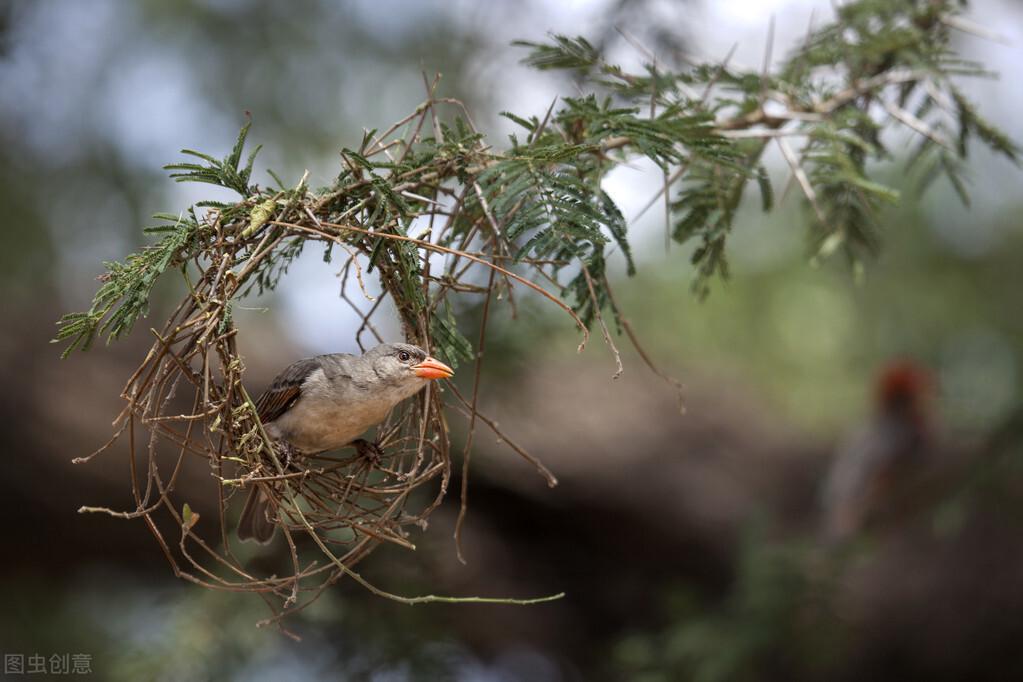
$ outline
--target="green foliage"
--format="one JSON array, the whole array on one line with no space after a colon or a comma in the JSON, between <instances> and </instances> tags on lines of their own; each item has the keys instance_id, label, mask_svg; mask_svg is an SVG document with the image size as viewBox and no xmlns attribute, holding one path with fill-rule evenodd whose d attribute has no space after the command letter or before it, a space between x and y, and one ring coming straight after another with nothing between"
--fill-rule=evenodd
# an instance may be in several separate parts
<instances>
[{"instance_id":1,"label":"green foliage","mask_svg":"<svg viewBox=\"0 0 1023 682\"><path fill-rule=\"evenodd\" d=\"M436 336L449 360L470 357L469 345L448 316L452 287L472 289L473 279L454 267L468 247L479 248L537 283L551 283L587 327L609 306L607 264L620 254L628 274L635 272L627 222L601 184L616 163L647 158L663 171L672 239L693 244L694 291L705 296L714 278L728 276L727 245L747 185L755 183L765 212L777 202L763 159L777 140L813 215L812 252L825 256L839 249L854 263L878 250L877 215L899 195L870 177L872 167L889 159L887 127L892 126L921 140L908 161L925 164L924 181L945 175L965 202L968 198L963 165L970 140L976 140L1017 163L1018 147L982 117L953 84L954 77L984 73L951 53L946 17L961 11L953 0L861 0L840 6L837 21L816 30L773 71L746 71L723 64L648 64L636 75L608 62L586 38L555 35L546 43L515 43L530 50L524 61L539 70L571 70L583 95L561 98L544 117L503 114L522 128L504 151L491 148L460 108L454 117L440 116L433 95L404 120L382 132L368 131L358 149L342 150L342 169L333 185L311 193L302 181L292 190L271 172L278 189L269 192L249 183L258 147L241 163L250 123L244 125L230 154L222 160L194 150L182 151L204 162L166 165L174 180L210 183L234 190L243 198L238 203L199 202L209 213L180 222L157 244L112 265L90 311L63 317L58 338L71 340L70 349L87 346L97 333L123 334L144 311L154 282L170 266L202 255L200 235L216 234L241 246L234 265L242 266L264 242L273 251L239 283L238 294L273 289L309 238L327 242L327 259L338 240L359 255L393 298L406 329ZM428 275L418 249L441 245L453 256L443 276ZM433 243L416 245L408 240L428 220ZM956 129L954 145L946 138Z\"/></svg>"},{"instance_id":2,"label":"green foliage","mask_svg":"<svg viewBox=\"0 0 1023 682\"><path fill-rule=\"evenodd\" d=\"M601 60L601 56L589 41L582 37L573 38L554 34L552 38L553 44L534 43L526 41L515 41L512 45L530 48L530 55L523 61L528 65L539 70L558 69L577 69L588 70Z\"/></svg>"},{"instance_id":3,"label":"green foliage","mask_svg":"<svg viewBox=\"0 0 1023 682\"><path fill-rule=\"evenodd\" d=\"M432 329L435 354L452 366L456 368L463 362L470 362L473 358L473 351L471 343L458 331L457 325L450 305L444 305L444 314L438 313L432 317Z\"/></svg>"},{"instance_id":4,"label":"green foliage","mask_svg":"<svg viewBox=\"0 0 1023 682\"><path fill-rule=\"evenodd\" d=\"M164 166L164 170L180 171L169 175L179 182L199 182L217 185L234 190L244 197L248 197L251 193L249 182L255 159L262 146L257 146L250 154L244 167L239 166L244 146L251 124L251 119L241 129L236 142L230 154L221 161L207 154L189 149L183 149L181 153L196 157L206 162L206 164L186 163L171 164Z\"/></svg>"},{"instance_id":5,"label":"green foliage","mask_svg":"<svg viewBox=\"0 0 1023 682\"><path fill-rule=\"evenodd\" d=\"M688 181L671 204L671 210L678 217L671 236L680 243L696 237L701 241L690 259L697 268L698 276L694 283L694 290L703 295L707 293L707 283L714 274L727 275L727 262L724 255L725 243L748 180L756 176L759 184L764 182L757 165L752 166L763 151L764 144L754 141L746 156L718 157L692 156L688 168Z\"/></svg>"},{"instance_id":6,"label":"green foliage","mask_svg":"<svg viewBox=\"0 0 1023 682\"><path fill-rule=\"evenodd\" d=\"M743 149L743 139L722 139L720 131L763 129L765 143L772 131L784 129L805 142L797 158L811 184L804 191L819 223L811 237L815 253L842 248L853 263L876 251L880 242L875 220L882 205L898 199L894 191L868 179L867 164L890 158L880 133L888 123L906 129L905 117L877 120L871 109L881 102L917 107L916 118L940 134L953 119L960 129L953 156L939 144L940 136L923 137L915 156L936 156L929 179L946 174L963 201L969 201L960 163L972 138L1018 163L1018 148L1007 136L982 118L951 81L954 76L986 75L981 68L956 58L949 50L949 29L943 19L960 11L959 2L862 0L841 6L838 21L811 32L804 44L794 51L775 74L744 71L709 63L675 71L650 64L645 75L632 75L604 62L585 39L554 36L547 44L527 43L533 52L523 61L537 68L574 70L594 86L615 95L617 103L658 111L648 121L684 160L657 153L642 143L626 122L618 122L618 134L630 136L630 149L660 162L682 166L672 189L673 237L678 242L699 241L692 258L697 274L693 289L704 295L713 276L728 275L725 244L746 182L757 181L766 211L774 204L766 175L757 166L761 153ZM655 119L684 117L705 116L710 149L699 149L695 139L656 126ZM766 114L765 100L781 105L787 112ZM953 107L936 105L936 99L953 103ZM590 111L587 122L599 119ZM698 98L694 86L705 92Z\"/></svg>"},{"instance_id":7,"label":"green foliage","mask_svg":"<svg viewBox=\"0 0 1023 682\"><path fill-rule=\"evenodd\" d=\"M65 314L59 322L60 327L55 341L69 341L62 357L77 349L86 350L98 335L107 334L109 339L116 339L130 330L138 318L146 314L152 290L160 276L169 268L179 266L197 253L201 246L204 231L191 210L187 215L158 214L153 217L168 224L145 229L147 233L164 235L160 241L128 256L124 262L107 263L108 272L101 278L103 283L96 295L89 312Z\"/></svg>"},{"instance_id":8,"label":"green foliage","mask_svg":"<svg viewBox=\"0 0 1023 682\"><path fill-rule=\"evenodd\" d=\"M958 89L953 87L949 90L956 104L960 128L957 143L957 151L960 157L965 158L967 154L967 146L971 137L976 137L990 148L1006 157L1018 166L1019 162L1020 148L1007 137L1007 135L988 122L978 113L973 105Z\"/></svg>"}]
</instances>

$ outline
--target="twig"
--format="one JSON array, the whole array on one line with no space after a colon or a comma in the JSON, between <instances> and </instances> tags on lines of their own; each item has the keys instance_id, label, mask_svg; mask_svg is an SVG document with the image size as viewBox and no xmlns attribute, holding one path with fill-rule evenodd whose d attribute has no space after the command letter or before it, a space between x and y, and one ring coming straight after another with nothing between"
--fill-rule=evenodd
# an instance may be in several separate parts
<instances>
[{"instance_id":1,"label":"twig","mask_svg":"<svg viewBox=\"0 0 1023 682\"><path fill-rule=\"evenodd\" d=\"M345 225L323 222L323 226L341 230L346 230L382 238L413 243L423 248L437 252L455 255L489 267L518 282L536 291L566 312L573 320L583 335L583 339L578 348L580 352L585 348L589 335L588 330L576 313L567 305L541 287L502 267L484 260L466 252L402 235L390 233L373 231L351 225ZM270 221L275 225L314 234L334 240L339 241L337 236L315 231L303 225L278 221Z\"/></svg>"},{"instance_id":2,"label":"twig","mask_svg":"<svg viewBox=\"0 0 1023 682\"><path fill-rule=\"evenodd\" d=\"M821 225L828 229L827 220L817 201L816 193L793 151L784 138L776 138L776 141L786 161L789 165L795 177L809 202L813 208Z\"/></svg>"}]
</instances>

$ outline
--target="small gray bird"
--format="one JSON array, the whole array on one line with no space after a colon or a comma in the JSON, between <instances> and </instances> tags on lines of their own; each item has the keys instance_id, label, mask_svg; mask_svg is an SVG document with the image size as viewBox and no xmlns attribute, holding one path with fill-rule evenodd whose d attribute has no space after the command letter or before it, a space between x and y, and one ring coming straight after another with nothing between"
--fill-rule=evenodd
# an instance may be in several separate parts
<instances>
[{"instance_id":1,"label":"small gray bird","mask_svg":"<svg viewBox=\"0 0 1023 682\"><path fill-rule=\"evenodd\" d=\"M360 357L349 354L328 354L300 360L285 368L256 402L258 415L268 436L282 443L284 450L300 455L316 454L355 443L364 432L380 423L397 404L420 391L432 380L452 377L453 370L412 344L381 344ZM269 515L268 499L258 485L250 490L236 533L240 539L265 543L271 541L277 524Z\"/></svg>"}]
</instances>

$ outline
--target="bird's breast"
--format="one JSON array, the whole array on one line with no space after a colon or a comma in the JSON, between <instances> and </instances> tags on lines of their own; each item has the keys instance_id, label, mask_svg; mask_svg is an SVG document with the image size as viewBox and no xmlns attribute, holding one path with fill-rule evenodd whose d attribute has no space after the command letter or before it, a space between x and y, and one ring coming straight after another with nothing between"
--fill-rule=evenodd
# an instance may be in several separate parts
<instances>
[{"instance_id":1,"label":"bird's breast","mask_svg":"<svg viewBox=\"0 0 1023 682\"><path fill-rule=\"evenodd\" d=\"M382 421L388 410L375 409L371 406L355 404L344 405L336 404L325 404L302 398L290 409L271 424L279 436L301 451L310 453L336 449L348 444L359 437L369 429Z\"/></svg>"}]
</instances>

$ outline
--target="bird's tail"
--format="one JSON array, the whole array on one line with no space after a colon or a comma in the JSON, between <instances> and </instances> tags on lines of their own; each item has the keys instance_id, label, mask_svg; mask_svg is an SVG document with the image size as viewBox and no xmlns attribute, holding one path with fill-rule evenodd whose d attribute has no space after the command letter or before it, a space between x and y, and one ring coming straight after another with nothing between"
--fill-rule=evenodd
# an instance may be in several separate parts
<instances>
[{"instance_id":1,"label":"bird's tail","mask_svg":"<svg viewBox=\"0 0 1023 682\"><path fill-rule=\"evenodd\" d=\"M269 506L269 499L258 485L254 484L250 490L237 527L237 535L239 539L244 541L251 540L264 545L272 540L277 526L268 516Z\"/></svg>"}]
</instances>

